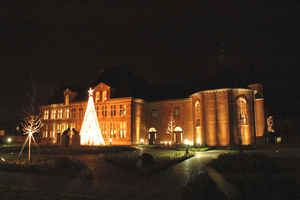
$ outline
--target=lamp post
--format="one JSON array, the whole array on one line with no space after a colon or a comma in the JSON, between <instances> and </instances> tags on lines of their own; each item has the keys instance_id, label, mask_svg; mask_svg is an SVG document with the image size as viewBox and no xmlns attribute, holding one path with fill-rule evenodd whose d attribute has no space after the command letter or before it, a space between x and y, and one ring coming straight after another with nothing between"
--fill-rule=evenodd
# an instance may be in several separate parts
<instances>
[{"instance_id":1,"label":"lamp post","mask_svg":"<svg viewBox=\"0 0 300 200\"><path fill-rule=\"evenodd\" d=\"M189 144L189 140L186 139L185 141L186 147L186 156L188 154Z\"/></svg>"},{"instance_id":2,"label":"lamp post","mask_svg":"<svg viewBox=\"0 0 300 200\"><path fill-rule=\"evenodd\" d=\"M200 139L197 139L198 147L199 149L200 147Z\"/></svg>"},{"instance_id":3,"label":"lamp post","mask_svg":"<svg viewBox=\"0 0 300 200\"><path fill-rule=\"evenodd\" d=\"M143 139L139 140L141 141L141 145L143 145L144 140Z\"/></svg>"},{"instance_id":4,"label":"lamp post","mask_svg":"<svg viewBox=\"0 0 300 200\"><path fill-rule=\"evenodd\" d=\"M111 147L112 143L112 139L109 139L110 145Z\"/></svg>"}]
</instances>

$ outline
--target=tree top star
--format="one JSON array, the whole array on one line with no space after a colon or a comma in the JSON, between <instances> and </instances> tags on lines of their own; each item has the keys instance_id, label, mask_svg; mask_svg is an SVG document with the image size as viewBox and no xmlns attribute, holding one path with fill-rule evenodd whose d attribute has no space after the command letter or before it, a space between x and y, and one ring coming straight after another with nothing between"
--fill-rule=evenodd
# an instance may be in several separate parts
<instances>
[{"instance_id":1,"label":"tree top star","mask_svg":"<svg viewBox=\"0 0 300 200\"><path fill-rule=\"evenodd\" d=\"M91 87L88 91L89 95L89 96L93 96L93 93L94 89L93 91Z\"/></svg>"}]
</instances>

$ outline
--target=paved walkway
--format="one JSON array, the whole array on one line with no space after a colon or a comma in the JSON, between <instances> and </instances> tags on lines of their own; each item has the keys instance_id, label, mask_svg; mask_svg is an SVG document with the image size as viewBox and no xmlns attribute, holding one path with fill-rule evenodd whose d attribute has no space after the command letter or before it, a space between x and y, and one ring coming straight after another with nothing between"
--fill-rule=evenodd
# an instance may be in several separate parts
<instances>
[{"instance_id":1,"label":"paved walkway","mask_svg":"<svg viewBox=\"0 0 300 200\"><path fill-rule=\"evenodd\" d=\"M92 196L97 196L101 199L179 199L182 194L183 186L196 175L205 171L206 164L212 159L216 158L221 153L228 152L225 150L213 150L211 151L198 153L195 157L189 159L166 170L148 177L129 171L113 164L105 162L103 155L76 155L75 157L88 165L93 171L95 178L94 180L85 180L60 177L53 177L41 175L18 173L0 172L0 184L16 186L27 188L41 189L72 194L80 194ZM295 149L290 150L280 149L277 153L277 149L272 149L265 152L271 156L285 156L290 155L291 151L296 156L300 156L300 149L295 150ZM169 150L146 149L140 149L135 152L124 152L124 154L130 154L153 151L167 151Z\"/></svg>"}]
</instances>

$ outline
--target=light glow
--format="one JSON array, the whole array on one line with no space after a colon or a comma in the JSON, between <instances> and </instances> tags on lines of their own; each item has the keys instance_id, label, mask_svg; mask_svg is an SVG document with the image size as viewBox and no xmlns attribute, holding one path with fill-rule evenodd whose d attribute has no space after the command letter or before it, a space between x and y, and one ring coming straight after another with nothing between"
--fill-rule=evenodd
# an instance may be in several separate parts
<instances>
[{"instance_id":1,"label":"light glow","mask_svg":"<svg viewBox=\"0 0 300 200\"><path fill-rule=\"evenodd\" d=\"M93 95L93 90L90 88L89 92L88 90L89 96L89 98L87 107L83 123L80 133L81 137L81 145L88 145L92 146L105 145L105 144L99 125L97 118L96 111L94 106Z\"/></svg>"},{"instance_id":2,"label":"light glow","mask_svg":"<svg viewBox=\"0 0 300 200\"><path fill-rule=\"evenodd\" d=\"M8 138L7 141L8 142L10 143L12 140L11 138Z\"/></svg>"}]
</instances>

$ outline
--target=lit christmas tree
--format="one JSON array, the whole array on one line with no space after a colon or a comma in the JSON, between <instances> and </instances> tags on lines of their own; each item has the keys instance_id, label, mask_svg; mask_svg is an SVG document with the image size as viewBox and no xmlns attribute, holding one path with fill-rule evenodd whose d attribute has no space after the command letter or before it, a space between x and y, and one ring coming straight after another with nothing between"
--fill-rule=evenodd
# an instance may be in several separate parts
<instances>
[{"instance_id":1,"label":"lit christmas tree","mask_svg":"<svg viewBox=\"0 0 300 200\"><path fill-rule=\"evenodd\" d=\"M81 145L105 145L105 143L101 133L94 105L93 96L93 91L90 87L89 94L89 98L87 107L83 123L80 133L81 137Z\"/></svg>"}]
</instances>

